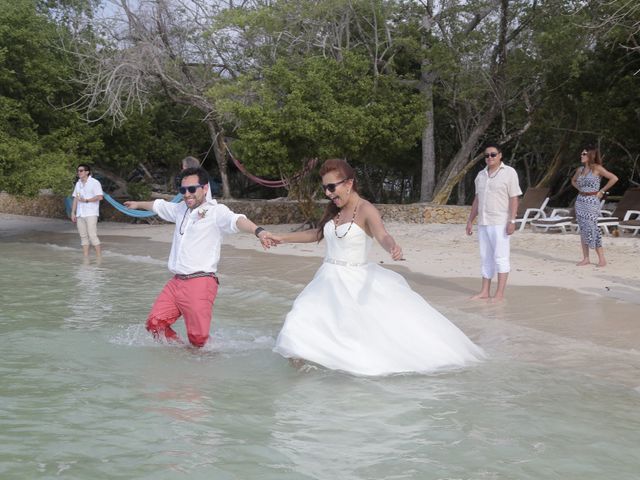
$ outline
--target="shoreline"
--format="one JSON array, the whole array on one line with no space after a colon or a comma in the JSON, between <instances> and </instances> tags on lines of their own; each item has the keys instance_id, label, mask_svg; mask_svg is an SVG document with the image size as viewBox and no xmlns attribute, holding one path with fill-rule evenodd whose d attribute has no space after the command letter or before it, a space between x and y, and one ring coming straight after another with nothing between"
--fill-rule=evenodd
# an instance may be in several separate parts
<instances>
[{"instance_id":1,"label":"shoreline","mask_svg":"<svg viewBox=\"0 0 640 480\"><path fill-rule=\"evenodd\" d=\"M640 305L640 237L603 237L608 266L602 268L591 265L579 267L575 265L581 256L579 236L575 234L525 232L514 233L511 243L511 270L507 288L507 296L511 286L553 287L569 289L582 294L596 295ZM374 241L369 257L370 261L389 266L405 268L412 273L445 278L475 279L478 290L480 286L480 263L476 235L467 236L461 224L422 224L387 222L385 227L403 249L405 261L396 262ZM77 235L75 224L66 220L8 214L0 214L0 238L47 232ZM98 236L122 236L140 238L171 244L174 227L172 224L125 224L117 222L99 222ZM278 255L324 257L324 243L284 244L271 249L268 253ZM240 234L225 236L223 244L243 250L262 251L261 246L252 235ZM287 232L299 227L293 224L262 225L273 232ZM593 251L592 262L597 257Z\"/></svg>"}]
</instances>

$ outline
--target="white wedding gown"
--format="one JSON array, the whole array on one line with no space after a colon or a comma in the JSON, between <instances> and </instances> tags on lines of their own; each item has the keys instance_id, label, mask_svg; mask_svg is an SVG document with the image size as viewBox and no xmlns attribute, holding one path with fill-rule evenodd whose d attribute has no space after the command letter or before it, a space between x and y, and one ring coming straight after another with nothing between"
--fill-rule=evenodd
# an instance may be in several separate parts
<instances>
[{"instance_id":1,"label":"white wedding gown","mask_svg":"<svg viewBox=\"0 0 640 480\"><path fill-rule=\"evenodd\" d=\"M331 369L346 371L354 374L371 376L405 372L429 372L443 368L461 366L485 357L482 349L475 345L456 327L412 289L401 275L366 261L373 240L355 223L343 239L334 234L334 222L325 224L324 237L327 243L327 250L324 262L311 281L296 299L279 335L274 350L285 357L303 359ZM350 224L338 226L338 235L345 235Z\"/></svg>"}]
</instances>

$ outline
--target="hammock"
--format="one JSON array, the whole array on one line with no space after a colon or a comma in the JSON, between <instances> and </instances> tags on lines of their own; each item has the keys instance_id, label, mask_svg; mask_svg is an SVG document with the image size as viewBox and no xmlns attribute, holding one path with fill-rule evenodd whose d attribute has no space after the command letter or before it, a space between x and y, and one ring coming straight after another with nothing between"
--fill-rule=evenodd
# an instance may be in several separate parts
<instances>
[{"instance_id":1,"label":"hammock","mask_svg":"<svg viewBox=\"0 0 640 480\"><path fill-rule=\"evenodd\" d=\"M248 178L255 183L270 188L279 188L288 186L291 182L285 179L279 180L271 180L263 179L252 174L247 171L245 166L239 161L238 161L227 146L226 149L235 166ZM295 180L304 177L317 165L318 159L314 158L309 160L302 170L294 175L291 179Z\"/></svg>"},{"instance_id":2,"label":"hammock","mask_svg":"<svg viewBox=\"0 0 640 480\"><path fill-rule=\"evenodd\" d=\"M115 208L126 215L136 218L147 218L157 215L151 211L131 209L118 202L110 195L106 193L103 193L103 197ZM69 196L65 198L65 208L67 214L70 218L73 204L73 197ZM169 201L176 204L182 200L182 194L178 194Z\"/></svg>"}]
</instances>

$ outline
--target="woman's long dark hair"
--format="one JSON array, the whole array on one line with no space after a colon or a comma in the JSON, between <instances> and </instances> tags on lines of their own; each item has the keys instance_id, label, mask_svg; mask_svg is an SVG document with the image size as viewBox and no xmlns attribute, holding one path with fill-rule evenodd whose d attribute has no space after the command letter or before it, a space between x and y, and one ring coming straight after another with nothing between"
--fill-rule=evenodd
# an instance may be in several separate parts
<instances>
[{"instance_id":1,"label":"woman's long dark hair","mask_svg":"<svg viewBox=\"0 0 640 480\"><path fill-rule=\"evenodd\" d=\"M319 171L321 177L330 172L337 172L345 179L353 179L353 184L351 190L357 192L357 180L355 176L355 171L344 159L329 159L324 162ZM330 201L327 206L323 215L318 225L318 241L322 240L324 237L323 229L327 222L335 217L338 213L340 209L332 202Z\"/></svg>"}]
</instances>

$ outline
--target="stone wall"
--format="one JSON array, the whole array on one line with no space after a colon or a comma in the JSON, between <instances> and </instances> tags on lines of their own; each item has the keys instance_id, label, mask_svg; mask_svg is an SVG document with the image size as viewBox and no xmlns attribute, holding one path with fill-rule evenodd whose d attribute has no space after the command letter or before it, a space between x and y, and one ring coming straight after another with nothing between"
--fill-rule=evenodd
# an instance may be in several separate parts
<instances>
[{"instance_id":1,"label":"stone wall","mask_svg":"<svg viewBox=\"0 0 640 480\"><path fill-rule=\"evenodd\" d=\"M411 223L465 223L469 213L470 207L466 206L441 206L417 203L402 205L385 204L377 205L384 220ZM262 224L301 223L305 220L298 209L297 202L285 200L232 200L223 202L236 212L245 214L256 223ZM0 213L5 213L53 218L66 218L64 202L64 197L57 195L41 195L36 198L13 196L0 191ZM107 221L132 222L132 218L120 213L104 200L100 206L101 219ZM319 211L324 208L324 204L318 204Z\"/></svg>"}]
</instances>

